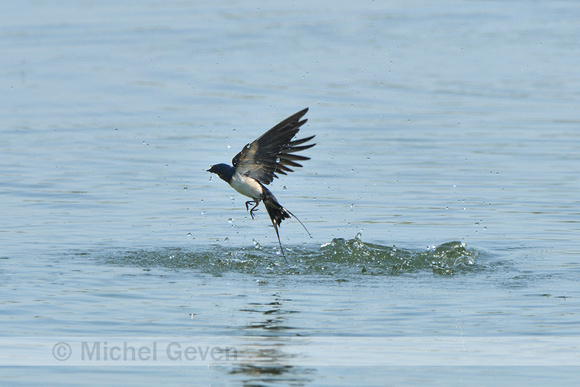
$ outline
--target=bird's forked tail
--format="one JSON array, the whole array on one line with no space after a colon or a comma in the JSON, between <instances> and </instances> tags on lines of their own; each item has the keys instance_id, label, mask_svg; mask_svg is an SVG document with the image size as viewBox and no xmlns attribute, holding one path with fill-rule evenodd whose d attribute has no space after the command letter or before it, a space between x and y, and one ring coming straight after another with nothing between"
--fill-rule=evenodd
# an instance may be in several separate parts
<instances>
[{"instance_id":1,"label":"bird's forked tail","mask_svg":"<svg viewBox=\"0 0 580 387\"><path fill-rule=\"evenodd\" d=\"M270 197L262 200L270 217L276 232L281 252L285 259L286 259L281 243L278 228L283 220L292 217L298 221L312 239L312 236L308 230L300 220L291 212L278 203L275 197Z\"/></svg>"}]
</instances>

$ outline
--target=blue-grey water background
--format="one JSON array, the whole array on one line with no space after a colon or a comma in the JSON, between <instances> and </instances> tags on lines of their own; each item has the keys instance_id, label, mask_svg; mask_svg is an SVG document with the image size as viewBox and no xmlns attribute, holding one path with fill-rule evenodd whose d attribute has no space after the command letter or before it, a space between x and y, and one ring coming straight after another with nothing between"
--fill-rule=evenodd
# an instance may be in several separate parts
<instances>
[{"instance_id":1,"label":"blue-grey water background","mask_svg":"<svg viewBox=\"0 0 580 387\"><path fill-rule=\"evenodd\" d=\"M578 346L560 349L576 366L554 364L552 348L538 344L537 367L509 367L500 354L495 367L463 366L461 353L445 367L430 367L418 360L407 365L378 365L353 351L353 366L297 366L284 352L284 338L446 338L563 338L577 344L580 333L580 39L580 4L575 1L515 1L203 2L165 2L58 1L5 1L0 4L0 302L2 337L201 337L262 338L267 359L237 366L187 367L79 367L3 368L3 384L119 383L336 385L409 384L569 384L578 383ZM253 221L244 208L245 198L205 171L212 163L229 162L241 147L284 118L305 107L310 107L301 136L316 135L317 145L305 153L312 158L304 167L272 183L271 190L311 230L312 240L294 219L282 223L281 236L291 267L279 256L274 231L262 206Z\"/></svg>"}]
</instances>

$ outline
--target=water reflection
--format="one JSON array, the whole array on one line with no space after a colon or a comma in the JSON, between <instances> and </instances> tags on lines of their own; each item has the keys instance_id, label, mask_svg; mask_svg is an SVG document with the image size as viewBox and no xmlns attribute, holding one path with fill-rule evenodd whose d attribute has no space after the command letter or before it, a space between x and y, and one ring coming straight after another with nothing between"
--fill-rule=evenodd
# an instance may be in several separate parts
<instances>
[{"instance_id":1,"label":"water reflection","mask_svg":"<svg viewBox=\"0 0 580 387\"><path fill-rule=\"evenodd\" d=\"M242 362L231 370L230 375L243 375L243 385L255 385L265 383L282 382L286 384L301 384L312 382L315 369L306 367L292 365L292 360L301 355L287 351L285 347L291 344L295 346L299 335L294 332L295 328L288 325L286 319L287 315L300 312L291 308L292 300L281 297L279 293L273 293L271 303L252 303L240 311L250 313L256 319L240 329L246 335L240 341L244 342L239 346Z\"/></svg>"}]
</instances>

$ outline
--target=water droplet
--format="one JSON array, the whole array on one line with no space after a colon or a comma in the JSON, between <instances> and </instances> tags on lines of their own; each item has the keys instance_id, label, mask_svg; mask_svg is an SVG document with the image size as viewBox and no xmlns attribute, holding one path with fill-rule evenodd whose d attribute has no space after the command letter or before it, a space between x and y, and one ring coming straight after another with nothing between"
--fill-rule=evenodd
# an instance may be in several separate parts
<instances>
[{"instance_id":1,"label":"water droplet","mask_svg":"<svg viewBox=\"0 0 580 387\"><path fill-rule=\"evenodd\" d=\"M228 220L228 224L229 223L231 227L234 227L234 222L235 218L229 218Z\"/></svg>"},{"instance_id":2,"label":"water droplet","mask_svg":"<svg viewBox=\"0 0 580 387\"><path fill-rule=\"evenodd\" d=\"M282 190L283 189L285 192L288 188L285 186L283 186Z\"/></svg>"},{"instance_id":3,"label":"water droplet","mask_svg":"<svg viewBox=\"0 0 580 387\"><path fill-rule=\"evenodd\" d=\"M201 211L201 215L205 215L205 211Z\"/></svg>"},{"instance_id":4,"label":"water droplet","mask_svg":"<svg viewBox=\"0 0 580 387\"><path fill-rule=\"evenodd\" d=\"M186 235L186 236L191 238L192 237L192 233L188 232Z\"/></svg>"},{"instance_id":5,"label":"water droplet","mask_svg":"<svg viewBox=\"0 0 580 387\"><path fill-rule=\"evenodd\" d=\"M255 248L257 249L261 249L262 247L259 242L254 239L252 241L254 245Z\"/></svg>"},{"instance_id":6,"label":"water droplet","mask_svg":"<svg viewBox=\"0 0 580 387\"><path fill-rule=\"evenodd\" d=\"M224 241L227 242L229 241L229 237L225 237Z\"/></svg>"},{"instance_id":7,"label":"water droplet","mask_svg":"<svg viewBox=\"0 0 580 387\"><path fill-rule=\"evenodd\" d=\"M185 185L183 188L184 191L187 191L188 189L187 185L186 187ZM203 201L203 200L202 199L202 201Z\"/></svg>"}]
</instances>

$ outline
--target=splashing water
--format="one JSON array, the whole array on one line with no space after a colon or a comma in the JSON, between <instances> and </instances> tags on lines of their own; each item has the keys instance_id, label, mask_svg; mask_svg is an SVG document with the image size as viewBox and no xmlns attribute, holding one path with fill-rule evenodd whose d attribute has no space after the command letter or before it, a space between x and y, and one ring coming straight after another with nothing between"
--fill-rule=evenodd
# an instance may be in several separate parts
<instances>
[{"instance_id":1,"label":"splashing water","mask_svg":"<svg viewBox=\"0 0 580 387\"><path fill-rule=\"evenodd\" d=\"M265 273L313 275L317 274L346 276L353 275L396 275L429 271L439 275L455 275L485 269L485 265L477 261L484 253L468 248L463 242L453 241L422 250L404 249L397 247L363 242L359 232L353 239L336 238L320 246L304 246L287 248L286 253L290 266L286 265L279 255L269 249L265 249L254 239L252 247L239 248L216 245L209 249L201 251L190 251L178 248L170 248L152 251L130 251L110 254L106 258L110 263L150 267L160 267L180 269L185 268L200 270L204 272L219 273L230 271L238 271L256 273Z\"/></svg>"}]
</instances>

